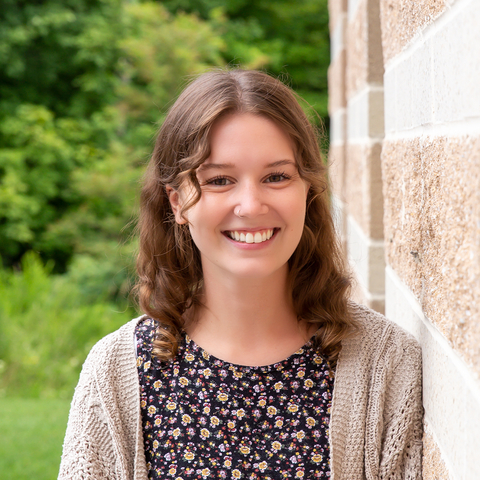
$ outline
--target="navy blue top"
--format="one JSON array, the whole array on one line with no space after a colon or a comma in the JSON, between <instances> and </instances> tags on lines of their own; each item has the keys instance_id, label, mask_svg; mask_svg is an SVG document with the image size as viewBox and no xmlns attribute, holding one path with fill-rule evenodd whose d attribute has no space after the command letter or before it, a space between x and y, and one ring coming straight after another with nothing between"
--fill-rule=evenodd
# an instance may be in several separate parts
<instances>
[{"instance_id":1,"label":"navy blue top","mask_svg":"<svg viewBox=\"0 0 480 480\"><path fill-rule=\"evenodd\" d=\"M152 341L156 326L153 320L145 319L136 326L138 374L141 388L141 407L146 459L150 479L165 479L182 480L213 478L256 479L264 480L330 478L328 429L334 381L327 362L314 348L312 340L285 360L272 365L256 367L235 365L212 357L185 334L174 361L161 363L151 357Z\"/></svg>"}]
</instances>

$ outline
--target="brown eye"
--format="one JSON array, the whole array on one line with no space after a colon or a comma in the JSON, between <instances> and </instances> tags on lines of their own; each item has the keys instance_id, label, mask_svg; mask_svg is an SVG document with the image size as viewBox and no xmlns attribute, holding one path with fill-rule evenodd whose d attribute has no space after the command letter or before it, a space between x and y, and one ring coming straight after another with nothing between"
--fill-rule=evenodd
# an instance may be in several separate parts
<instances>
[{"instance_id":1,"label":"brown eye","mask_svg":"<svg viewBox=\"0 0 480 480\"><path fill-rule=\"evenodd\" d=\"M225 177L217 177L210 179L205 182L206 185L221 186L225 186L230 184L231 183L229 179Z\"/></svg>"},{"instance_id":2,"label":"brown eye","mask_svg":"<svg viewBox=\"0 0 480 480\"><path fill-rule=\"evenodd\" d=\"M291 178L290 176L285 173L281 172L277 173L273 173L266 178L268 179L264 180L268 183L278 183Z\"/></svg>"}]
</instances>

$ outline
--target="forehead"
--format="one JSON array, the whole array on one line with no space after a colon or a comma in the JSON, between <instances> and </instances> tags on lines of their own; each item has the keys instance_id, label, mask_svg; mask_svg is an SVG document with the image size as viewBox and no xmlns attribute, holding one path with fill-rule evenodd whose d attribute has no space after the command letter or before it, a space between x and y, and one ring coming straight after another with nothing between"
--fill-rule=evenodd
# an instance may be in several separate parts
<instances>
[{"instance_id":1,"label":"forehead","mask_svg":"<svg viewBox=\"0 0 480 480\"><path fill-rule=\"evenodd\" d=\"M253 157L267 161L291 160L295 161L295 145L291 137L275 122L265 117L248 113L237 113L223 116L214 123L209 135L210 153L204 164L219 163Z\"/></svg>"}]
</instances>

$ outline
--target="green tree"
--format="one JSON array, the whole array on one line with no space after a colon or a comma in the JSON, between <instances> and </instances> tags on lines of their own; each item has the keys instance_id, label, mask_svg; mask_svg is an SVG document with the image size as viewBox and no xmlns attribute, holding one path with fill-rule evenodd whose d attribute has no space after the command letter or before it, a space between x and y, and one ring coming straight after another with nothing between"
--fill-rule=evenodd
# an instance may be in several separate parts
<instances>
[{"instance_id":1,"label":"green tree","mask_svg":"<svg viewBox=\"0 0 480 480\"><path fill-rule=\"evenodd\" d=\"M64 272L74 255L82 255L83 260L74 264L86 273L86 255L109 265L104 270L109 273L119 259L119 269L124 270L125 256L114 254L128 237L131 227L121 233L124 226L129 224L134 214L138 185L154 134L170 101L178 92L180 80L222 62L220 52L224 44L209 24L193 15L181 14L173 16L156 2L124 3L117 0L72 0L64 2L49 0L45 2L8 2L0 18L0 180L0 240L3 262L7 265L16 264L25 252L31 249L39 251L44 259L54 259L56 272Z\"/></svg>"},{"instance_id":2,"label":"green tree","mask_svg":"<svg viewBox=\"0 0 480 480\"><path fill-rule=\"evenodd\" d=\"M226 62L243 65L249 68L264 68L271 73L282 76L303 97L314 106L317 112L328 122L327 101L327 71L330 59L327 0L301 0L297 1L285 0L233 0L226 2L219 0L162 0L162 4L173 12L185 11L197 13L201 18L210 20L223 34L227 47L223 54Z\"/></svg>"}]
</instances>

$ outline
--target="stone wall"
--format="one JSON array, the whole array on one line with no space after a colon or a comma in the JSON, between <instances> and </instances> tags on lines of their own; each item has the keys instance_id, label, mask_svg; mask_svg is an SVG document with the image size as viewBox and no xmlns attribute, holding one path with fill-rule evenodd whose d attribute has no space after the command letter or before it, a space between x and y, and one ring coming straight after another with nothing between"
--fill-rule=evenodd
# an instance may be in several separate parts
<instances>
[{"instance_id":1,"label":"stone wall","mask_svg":"<svg viewBox=\"0 0 480 480\"><path fill-rule=\"evenodd\" d=\"M383 60L381 38L379 0L360 0L345 2L331 0L329 6L332 13L330 25L331 31L332 58L329 73L330 90L331 146L329 157L338 229L350 259L355 283L354 298L379 311L384 312L384 271L383 208L381 166L380 158L384 133L383 108Z\"/></svg>"},{"instance_id":2,"label":"stone wall","mask_svg":"<svg viewBox=\"0 0 480 480\"><path fill-rule=\"evenodd\" d=\"M382 312L415 335L423 347L425 424L424 447L424 479L480 479L480 258L480 1L473 0L350 0L345 4L331 0L332 53L345 56L340 70L332 60L330 91L333 99L330 105L332 120L332 145L330 156L335 203L339 217L338 228L343 237L358 285L355 298Z\"/></svg>"}]
</instances>

